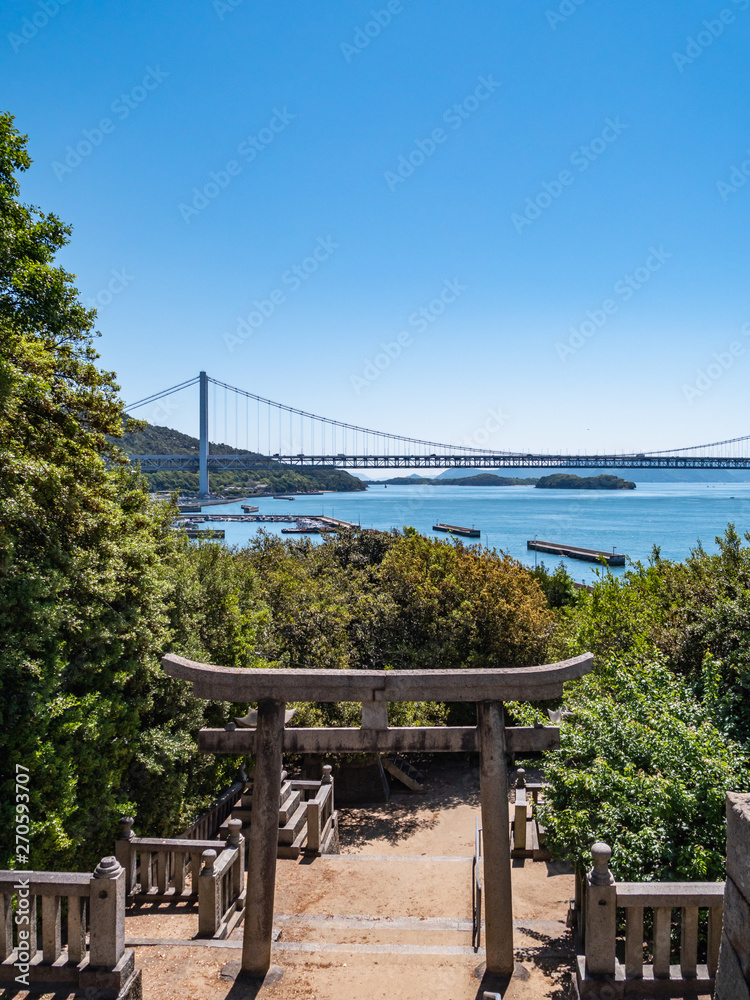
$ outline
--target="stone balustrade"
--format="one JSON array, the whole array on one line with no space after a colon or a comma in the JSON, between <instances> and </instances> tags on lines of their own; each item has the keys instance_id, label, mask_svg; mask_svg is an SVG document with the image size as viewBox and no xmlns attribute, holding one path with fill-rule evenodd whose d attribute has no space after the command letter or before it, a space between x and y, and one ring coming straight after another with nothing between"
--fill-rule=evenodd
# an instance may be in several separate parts
<instances>
[{"instance_id":1,"label":"stone balustrade","mask_svg":"<svg viewBox=\"0 0 750 1000\"><path fill-rule=\"evenodd\" d=\"M133 951L125 949L125 871L115 857L104 857L92 874L76 873L0 871L0 985L35 993L58 992L80 992L102 1000L141 1000L141 971L135 968ZM41 952L39 948L39 920L41 916Z\"/></svg>"},{"instance_id":2,"label":"stone balustrade","mask_svg":"<svg viewBox=\"0 0 750 1000\"><path fill-rule=\"evenodd\" d=\"M245 845L241 830L242 824L239 819L228 821L228 841L144 838L135 836L132 829L133 820L130 816L120 819L120 832L116 845L116 856L124 870L124 892L129 902L141 904L145 902L198 902L199 935L221 939L227 936L242 918L246 893L244 885Z\"/></svg>"},{"instance_id":3,"label":"stone balustrade","mask_svg":"<svg viewBox=\"0 0 750 1000\"><path fill-rule=\"evenodd\" d=\"M609 868L611 849L605 844L599 843L592 846L594 864L584 883L583 902L585 933L585 954L578 957L577 980L581 999L602 997L603 982L607 984L612 998L644 996L682 997L686 991L712 993L717 970L725 883L617 883ZM673 908L681 911L679 964L671 964L671 922ZM706 963L698 965L699 911L708 910L708 933ZM647 908L653 910L652 963L644 963L644 912ZM617 958L617 908L624 908L626 920L624 964Z\"/></svg>"}]
</instances>

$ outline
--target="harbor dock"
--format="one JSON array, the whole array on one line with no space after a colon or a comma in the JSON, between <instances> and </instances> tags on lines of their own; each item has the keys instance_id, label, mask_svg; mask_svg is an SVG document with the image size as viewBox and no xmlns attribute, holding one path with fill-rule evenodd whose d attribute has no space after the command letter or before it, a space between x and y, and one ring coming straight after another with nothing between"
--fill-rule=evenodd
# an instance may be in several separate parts
<instances>
[{"instance_id":1,"label":"harbor dock","mask_svg":"<svg viewBox=\"0 0 750 1000\"><path fill-rule=\"evenodd\" d=\"M225 531L218 529L202 529L189 527L184 529L188 538L195 539L225 540Z\"/></svg>"},{"instance_id":2,"label":"harbor dock","mask_svg":"<svg viewBox=\"0 0 750 1000\"><path fill-rule=\"evenodd\" d=\"M626 556L622 554L585 548L535 540L528 540L526 549L553 555L557 555L565 557L595 563L599 563L602 559L610 566L625 566Z\"/></svg>"},{"instance_id":3,"label":"harbor dock","mask_svg":"<svg viewBox=\"0 0 750 1000\"><path fill-rule=\"evenodd\" d=\"M433 526L433 530L466 537L475 538L480 538L480 529L464 527L440 523Z\"/></svg>"},{"instance_id":4,"label":"harbor dock","mask_svg":"<svg viewBox=\"0 0 750 1000\"><path fill-rule=\"evenodd\" d=\"M181 527L198 534L190 537L208 537L208 531L200 531L196 526L207 522L242 523L283 523L296 526L282 529L283 534L325 533L357 527L355 523L324 515L277 514L263 514L255 513L215 515L202 513L203 514L183 514L175 522ZM215 531L215 536L224 538L224 531Z\"/></svg>"}]
</instances>

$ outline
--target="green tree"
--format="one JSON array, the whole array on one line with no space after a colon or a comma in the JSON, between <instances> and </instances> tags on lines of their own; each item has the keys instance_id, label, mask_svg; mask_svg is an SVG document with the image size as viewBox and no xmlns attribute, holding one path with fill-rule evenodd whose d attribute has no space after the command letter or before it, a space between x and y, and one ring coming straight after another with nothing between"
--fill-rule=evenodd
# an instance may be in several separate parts
<instances>
[{"instance_id":1,"label":"green tree","mask_svg":"<svg viewBox=\"0 0 750 1000\"><path fill-rule=\"evenodd\" d=\"M169 679L160 669L159 656L167 649L235 665L261 662L253 650L268 621L250 569L223 550L182 546L170 528L175 508L150 501L143 477L130 468L115 442L118 434L135 426L126 420L113 374L99 370L93 344L95 313L82 307L71 275L54 263L55 254L69 242L70 229L53 216L21 203L17 176L30 166L24 140L7 114L0 116L0 619L3 641L0 650L0 868L12 863L13 780L17 763L30 769L32 837L31 866L61 869L88 866L111 851L119 814L133 811L143 832L171 835L222 788L236 762L199 756L194 735L205 721L225 722L232 708L196 702L186 684Z\"/></svg>"}]
</instances>

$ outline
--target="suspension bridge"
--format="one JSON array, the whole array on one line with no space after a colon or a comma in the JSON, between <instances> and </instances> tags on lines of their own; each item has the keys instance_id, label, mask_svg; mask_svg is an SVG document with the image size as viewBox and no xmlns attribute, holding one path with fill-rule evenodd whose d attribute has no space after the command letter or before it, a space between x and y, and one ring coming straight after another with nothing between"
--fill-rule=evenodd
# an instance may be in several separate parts
<instances>
[{"instance_id":1,"label":"suspension bridge","mask_svg":"<svg viewBox=\"0 0 750 1000\"><path fill-rule=\"evenodd\" d=\"M657 469L750 470L750 435L671 450L599 454L559 454L501 451L478 448L472 445L446 444L379 431L320 416L273 401L209 377L204 371L196 377L127 405L127 413L152 405L164 406L163 400L198 385L199 392L199 453L130 455L130 460L146 472L166 471L199 471L199 494L209 494L209 471L261 471L285 466L298 469L327 468L350 469L514 469L525 468L562 469ZM224 444L209 448L209 417L213 438L221 434L222 419Z\"/></svg>"}]
</instances>

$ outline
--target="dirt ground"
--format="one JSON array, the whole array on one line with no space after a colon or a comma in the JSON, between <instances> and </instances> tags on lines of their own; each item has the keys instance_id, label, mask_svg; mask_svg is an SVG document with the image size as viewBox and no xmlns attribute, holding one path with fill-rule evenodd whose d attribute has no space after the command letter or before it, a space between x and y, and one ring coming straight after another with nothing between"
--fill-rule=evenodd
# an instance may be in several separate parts
<instances>
[{"instance_id":1,"label":"dirt ground","mask_svg":"<svg viewBox=\"0 0 750 1000\"><path fill-rule=\"evenodd\" d=\"M388 804L340 809L341 855L308 860L278 861L274 961L284 972L279 982L253 990L220 976L224 967L240 960L242 926L226 942L196 942L197 912L141 911L126 917L126 939L143 971L144 1000L302 1000L348 1000L356 996L372 1000L476 1000L490 984L480 981L484 955L471 947L471 879L476 819L479 815L479 785L476 765L437 762L430 767L425 793L394 792ZM572 875L551 863L515 861L513 873L516 973L504 993L505 1000L564 1000L568 998L573 954L565 924L568 902L574 891Z\"/></svg>"}]
</instances>

